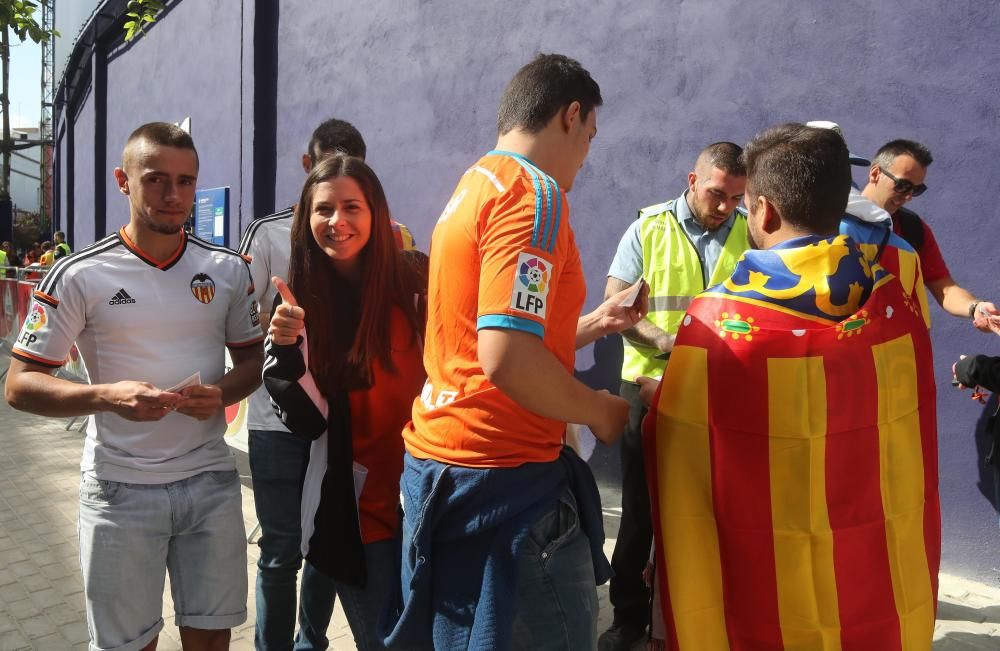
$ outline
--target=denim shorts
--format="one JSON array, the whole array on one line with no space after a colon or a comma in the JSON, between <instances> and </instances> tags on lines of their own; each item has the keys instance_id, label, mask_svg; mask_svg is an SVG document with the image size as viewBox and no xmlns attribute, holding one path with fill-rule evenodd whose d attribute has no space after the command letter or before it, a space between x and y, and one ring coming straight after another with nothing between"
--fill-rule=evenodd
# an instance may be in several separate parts
<instances>
[{"instance_id":1,"label":"denim shorts","mask_svg":"<svg viewBox=\"0 0 1000 651\"><path fill-rule=\"evenodd\" d=\"M247 549L238 472L234 471L206 471L189 478L166 484L132 484L82 477L80 491L79 542L91 651L137 651L150 642L163 627L162 607L165 573L169 572L176 625L201 629L229 629L246 621L247 581Z\"/></svg>"}]
</instances>

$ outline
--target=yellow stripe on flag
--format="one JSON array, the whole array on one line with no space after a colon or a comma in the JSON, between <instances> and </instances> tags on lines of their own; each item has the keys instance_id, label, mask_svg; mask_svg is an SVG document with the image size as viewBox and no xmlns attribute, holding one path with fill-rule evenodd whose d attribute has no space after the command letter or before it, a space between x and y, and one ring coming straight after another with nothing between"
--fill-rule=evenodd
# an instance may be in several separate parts
<instances>
[{"instance_id":1,"label":"yellow stripe on flag","mask_svg":"<svg viewBox=\"0 0 1000 651\"><path fill-rule=\"evenodd\" d=\"M916 299L927 328L931 326L926 291L923 281L918 254L902 250L898 250L899 280L903 287L904 292Z\"/></svg>"},{"instance_id":2,"label":"yellow stripe on flag","mask_svg":"<svg viewBox=\"0 0 1000 651\"><path fill-rule=\"evenodd\" d=\"M826 381L822 356L797 358L772 358L768 360L769 459L772 517L780 625L785 650L839 651L841 647L839 612L833 550L833 536L828 515L826 493L825 450L827 426ZM810 402L788 399L788 387L794 387L812 398Z\"/></svg>"},{"instance_id":3,"label":"yellow stripe on flag","mask_svg":"<svg viewBox=\"0 0 1000 651\"><path fill-rule=\"evenodd\" d=\"M894 598L900 620L902 647L906 651L930 649L933 634L935 609L924 539L924 469L919 416L915 353L911 338L909 334L872 347L878 382L878 408L881 488Z\"/></svg>"},{"instance_id":4,"label":"yellow stripe on flag","mask_svg":"<svg viewBox=\"0 0 1000 651\"><path fill-rule=\"evenodd\" d=\"M917 276L917 268L918 260L917 255L900 249L898 252L899 279L905 294L912 294L914 290Z\"/></svg>"},{"instance_id":5,"label":"yellow stripe on flag","mask_svg":"<svg viewBox=\"0 0 1000 651\"><path fill-rule=\"evenodd\" d=\"M671 355L669 372L665 374L658 407L656 452L659 482L658 489L662 537L671 603L677 628L678 643L681 649L708 649L724 651L729 648L726 630L718 534L713 510L711 457L708 424L708 402L707 351L703 348L681 346L674 349Z\"/></svg>"}]
</instances>

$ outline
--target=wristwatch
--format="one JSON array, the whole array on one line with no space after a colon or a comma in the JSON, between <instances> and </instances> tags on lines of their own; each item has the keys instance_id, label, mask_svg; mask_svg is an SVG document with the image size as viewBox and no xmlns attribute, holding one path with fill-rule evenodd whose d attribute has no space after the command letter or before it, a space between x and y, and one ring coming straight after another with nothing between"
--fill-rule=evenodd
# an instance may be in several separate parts
<instances>
[{"instance_id":1,"label":"wristwatch","mask_svg":"<svg viewBox=\"0 0 1000 651\"><path fill-rule=\"evenodd\" d=\"M973 320L975 319L975 315L977 308L980 303L979 301L975 301L970 304L968 311L969 318Z\"/></svg>"}]
</instances>

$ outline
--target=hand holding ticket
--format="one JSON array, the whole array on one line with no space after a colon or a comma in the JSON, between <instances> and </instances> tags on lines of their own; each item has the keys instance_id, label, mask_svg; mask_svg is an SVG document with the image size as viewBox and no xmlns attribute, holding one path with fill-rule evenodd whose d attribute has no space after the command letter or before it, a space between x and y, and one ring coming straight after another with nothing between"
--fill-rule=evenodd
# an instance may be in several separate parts
<instances>
[{"instance_id":1,"label":"hand holding ticket","mask_svg":"<svg viewBox=\"0 0 1000 651\"><path fill-rule=\"evenodd\" d=\"M628 292L618 305L621 307L630 308L634 306L646 284L645 279L641 278L629 289Z\"/></svg>"},{"instance_id":2,"label":"hand holding ticket","mask_svg":"<svg viewBox=\"0 0 1000 651\"><path fill-rule=\"evenodd\" d=\"M975 312L971 315L973 318L973 325L982 332L991 332L1000 335L1000 312L992 302L986 301L981 301L976 304Z\"/></svg>"},{"instance_id":3,"label":"hand holding ticket","mask_svg":"<svg viewBox=\"0 0 1000 651\"><path fill-rule=\"evenodd\" d=\"M180 393L182 389L187 388L185 387L200 385L201 383L200 371L196 371L196 372L187 378L186 378L179 383L170 388L163 390L169 393Z\"/></svg>"}]
</instances>

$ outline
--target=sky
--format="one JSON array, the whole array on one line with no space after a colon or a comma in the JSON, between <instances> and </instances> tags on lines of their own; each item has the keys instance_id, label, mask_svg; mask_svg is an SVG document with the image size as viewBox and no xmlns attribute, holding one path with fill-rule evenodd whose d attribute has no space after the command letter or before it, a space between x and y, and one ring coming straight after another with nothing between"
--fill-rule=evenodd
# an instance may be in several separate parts
<instances>
[{"instance_id":1,"label":"sky","mask_svg":"<svg viewBox=\"0 0 1000 651\"><path fill-rule=\"evenodd\" d=\"M11 127L38 127L40 117L41 85L41 47L29 39L23 43L19 42L16 36L11 35L10 96Z\"/></svg>"}]
</instances>

